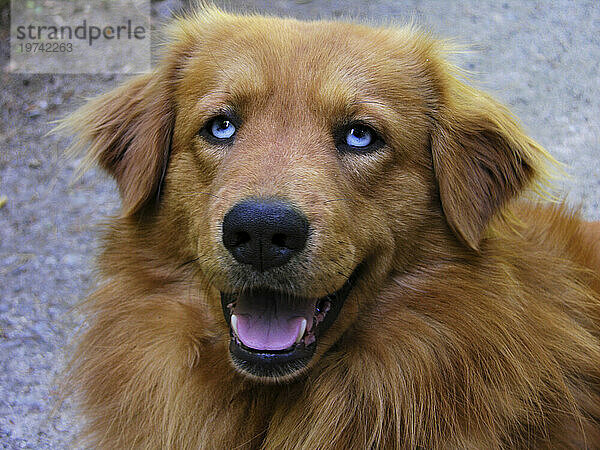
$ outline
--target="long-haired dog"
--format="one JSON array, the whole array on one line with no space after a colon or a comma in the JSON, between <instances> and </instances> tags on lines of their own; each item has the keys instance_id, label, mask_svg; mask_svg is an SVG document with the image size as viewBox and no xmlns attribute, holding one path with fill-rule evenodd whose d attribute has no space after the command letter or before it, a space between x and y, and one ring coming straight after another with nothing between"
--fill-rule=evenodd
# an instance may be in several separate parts
<instances>
[{"instance_id":1,"label":"long-haired dog","mask_svg":"<svg viewBox=\"0 0 600 450\"><path fill-rule=\"evenodd\" d=\"M100 448L267 448L271 449L468 448L600 448L600 229L563 205L526 200L522 194L543 190L551 157L519 127L509 112L492 98L460 81L445 57L445 45L411 28L387 28L326 21L308 22L270 17L232 15L209 7L172 23L163 59L152 73L141 75L84 106L64 123L80 136L75 146L88 148L88 157L116 179L122 198L122 214L107 227L99 263L102 281L87 303L88 324L79 341L67 380L85 412L87 442Z\"/></svg>"}]
</instances>

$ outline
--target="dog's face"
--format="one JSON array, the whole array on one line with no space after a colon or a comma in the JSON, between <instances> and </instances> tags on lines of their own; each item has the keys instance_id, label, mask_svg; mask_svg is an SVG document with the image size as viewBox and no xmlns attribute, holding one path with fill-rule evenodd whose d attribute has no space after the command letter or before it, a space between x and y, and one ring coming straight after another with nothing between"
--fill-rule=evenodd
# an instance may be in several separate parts
<instances>
[{"instance_id":1,"label":"dog's face","mask_svg":"<svg viewBox=\"0 0 600 450\"><path fill-rule=\"evenodd\" d=\"M207 304L223 340L228 340L232 364L243 373L262 380L283 380L302 374L345 334L376 325L370 312L380 300L376 294L391 273L407 273L444 257L448 247L476 251L487 224L496 211L532 178L533 142L524 137L498 104L453 79L435 41L405 29L377 29L356 25L322 22L309 23L271 18L240 17L209 10L194 18L174 23L166 56L154 73L136 78L118 90L88 105L78 120L83 139L92 142L91 155L117 179L123 198L123 213L144 227L160 228L181 262L191 261L207 288Z\"/></svg>"},{"instance_id":2,"label":"dog's face","mask_svg":"<svg viewBox=\"0 0 600 450\"><path fill-rule=\"evenodd\" d=\"M177 107L171 156L164 187L164 204L171 216L186 214L189 242L193 243L201 270L219 292L225 318L233 331L230 349L235 366L254 375L268 378L293 373L309 364L315 353L323 353L353 321L360 320L359 280L371 275L363 267L382 270L390 264L392 248L412 246L402 236L413 234L423 220L408 219L417 211L428 210L431 197L431 172L417 169L428 165L427 153L409 150L427 148L428 133L427 100L418 74L403 69L395 78L373 76L374 68L388 74L411 63L388 36L374 39L362 29L338 24L325 27L315 24L267 21L263 24L243 21L216 25L224 28L204 38L181 72L181 81L174 94ZM387 50L373 53L374 45Z\"/></svg>"}]
</instances>

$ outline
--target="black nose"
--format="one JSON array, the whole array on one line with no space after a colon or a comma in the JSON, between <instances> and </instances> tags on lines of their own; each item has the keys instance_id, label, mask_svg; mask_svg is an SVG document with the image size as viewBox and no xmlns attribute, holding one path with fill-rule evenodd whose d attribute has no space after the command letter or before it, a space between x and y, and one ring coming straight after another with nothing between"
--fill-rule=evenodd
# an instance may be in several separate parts
<instances>
[{"instance_id":1,"label":"black nose","mask_svg":"<svg viewBox=\"0 0 600 450\"><path fill-rule=\"evenodd\" d=\"M251 265L258 271L263 271L283 265L295 254L299 252L304 248L308 234L308 222L305 217L283 201L264 199L249 199L238 203L226 213L223 222L223 243L236 260L242 263Z\"/></svg>"}]
</instances>

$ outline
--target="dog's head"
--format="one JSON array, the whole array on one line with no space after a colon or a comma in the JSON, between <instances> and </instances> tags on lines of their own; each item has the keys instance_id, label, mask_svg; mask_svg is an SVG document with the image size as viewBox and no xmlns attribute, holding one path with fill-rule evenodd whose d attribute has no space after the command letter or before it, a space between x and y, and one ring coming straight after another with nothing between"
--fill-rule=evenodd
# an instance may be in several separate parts
<instances>
[{"instance_id":1,"label":"dog's head","mask_svg":"<svg viewBox=\"0 0 600 450\"><path fill-rule=\"evenodd\" d=\"M173 242L181 261L190 261L209 288L208 306L228 342L232 363L241 372L266 380L284 380L306 371L336 342L344 346L342 334L378 324L371 313L378 291L390 274L419 270L454 252L478 252L490 220L535 177L544 152L518 128L506 110L487 96L455 79L438 42L412 29L374 28L353 24L232 15L211 9L173 23L165 56L153 73L136 77L118 89L86 105L70 122L80 132L81 142L92 144L88 155L115 178L122 194L124 215L138 226L160 228L164 240Z\"/></svg>"}]
</instances>

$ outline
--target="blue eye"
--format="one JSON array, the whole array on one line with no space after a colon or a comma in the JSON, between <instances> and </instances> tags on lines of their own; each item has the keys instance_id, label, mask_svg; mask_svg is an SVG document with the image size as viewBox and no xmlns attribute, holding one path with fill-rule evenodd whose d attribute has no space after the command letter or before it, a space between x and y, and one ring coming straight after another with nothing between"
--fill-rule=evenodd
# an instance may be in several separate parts
<instances>
[{"instance_id":1,"label":"blue eye","mask_svg":"<svg viewBox=\"0 0 600 450\"><path fill-rule=\"evenodd\" d=\"M333 130L336 148L341 154L350 153L365 155L375 152L379 150L386 145L380 134L374 128L359 121L342 123L338 128Z\"/></svg>"},{"instance_id":2,"label":"blue eye","mask_svg":"<svg viewBox=\"0 0 600 450\"><path fill-rule=\"evenodd\" d=\"M236 132L236 128L231 121L224 117L217 117L211 121L209 128L212 135L216 138L222 140L230 139Z\"/></svg>"},{"instance_id":3,"label":"blue eye","mask_svg":"<svg viewBox=\"0 0 600 450\"><path fill-rule=\"evenodd\" d=\"M369 146L373 141L373 134L369 128L365 126L360 125L356 125L348 129L345 137L346 143L349 147L361 148Z\"/></svg>"}]
</instances>

